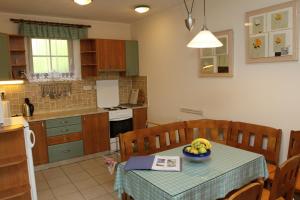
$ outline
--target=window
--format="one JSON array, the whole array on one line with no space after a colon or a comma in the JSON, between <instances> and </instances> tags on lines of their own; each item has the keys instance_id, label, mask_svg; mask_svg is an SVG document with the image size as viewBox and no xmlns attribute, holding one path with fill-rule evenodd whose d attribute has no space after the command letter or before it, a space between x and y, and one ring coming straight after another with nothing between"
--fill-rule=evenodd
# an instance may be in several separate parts
<instances>
[{"instance_id":1,"label":"window","mask_svg":"<svg viewBox=\"0 0 300 200\"><path fill-rule=\"evenodd\" d=\"M30 43L31 53L30 57L31 67L30 71L34 74L39 73L51 73L55 72L62 73L69 73L73 72L73 54L72 41L57 39L30 39Z\"/></svg>"}]
</instances>

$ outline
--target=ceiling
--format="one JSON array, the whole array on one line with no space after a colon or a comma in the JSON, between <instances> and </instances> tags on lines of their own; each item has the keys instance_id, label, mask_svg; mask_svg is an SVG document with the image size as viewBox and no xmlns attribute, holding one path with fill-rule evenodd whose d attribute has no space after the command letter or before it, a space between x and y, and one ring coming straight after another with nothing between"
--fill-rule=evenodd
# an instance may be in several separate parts
<instances>
[{"instance_id":1,"label":"ceiling","mask_svg":"<svg viewBox=\"0 0 300 200\"><path fill-rule=\"evenodd\" d=\"M153 13L165 10L169 8L178 4L183 3L183 0L94 0L92 4L85 6L80 6L74 3L73 4L73 0L8 0L4 1L1 1L0 12L5 12L22 14L39 15L58 17L74 18L83 19L117 22L128 23L132 23L140 19ZM142 4L149 5L152 9L146 14L139 14L134 12L133 8L137 5L141 5Z\"/></svg>"}]
</instances>

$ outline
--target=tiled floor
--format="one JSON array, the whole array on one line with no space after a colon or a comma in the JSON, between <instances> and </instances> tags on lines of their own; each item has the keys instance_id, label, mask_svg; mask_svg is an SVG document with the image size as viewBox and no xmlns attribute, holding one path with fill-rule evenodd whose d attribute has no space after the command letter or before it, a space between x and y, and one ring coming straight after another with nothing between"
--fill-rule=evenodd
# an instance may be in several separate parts
<instances>
[{"instance_id":1,"label":"tiled floor","mask_svg":"<svg viewBox=\"0 0 300 200\"><path fill-rule=\"evenodd\" d=\"M36 180L38 195L38 200L113 200L118 199L117 194L113 191L114 179L114 175L110 175L107 168L104 163L102 157L98 157L100 158L96 158L58 167L36 172Z\"/></svg>"}]
</instances>

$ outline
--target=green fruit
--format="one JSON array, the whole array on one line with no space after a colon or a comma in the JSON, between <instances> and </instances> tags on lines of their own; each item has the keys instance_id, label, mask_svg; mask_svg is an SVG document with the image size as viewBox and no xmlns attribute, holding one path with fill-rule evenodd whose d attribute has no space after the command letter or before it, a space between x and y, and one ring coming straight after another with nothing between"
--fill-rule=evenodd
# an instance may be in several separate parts
<instances>
[{"instance_id":1,"label":"green fruit","mask_svg":"<svg viewBox=\"0 0 300 200\"><path fill-rule=\"evenodd\" d=\"M202 154L206 153L208 151L203 147L201 148L200 148L199 152Z\"/></svg>"}]
</instances>

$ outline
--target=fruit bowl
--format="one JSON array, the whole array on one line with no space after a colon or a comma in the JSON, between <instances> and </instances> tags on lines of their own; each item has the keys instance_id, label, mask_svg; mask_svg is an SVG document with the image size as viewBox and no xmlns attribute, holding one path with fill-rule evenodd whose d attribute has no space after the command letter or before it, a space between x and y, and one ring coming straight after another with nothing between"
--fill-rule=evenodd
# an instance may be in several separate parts
<instances>
[{"instance_id":1,"label":"fruit bowl","mask_svg":"<svg viewBox=\"0 0 300 200\"><path fill-rule=\"evenodd\" d=\"M211 154L211 150L209 148L206 153L201 153L197 154L191 153L187 151L186 152L186 148L191 147L191 145L187 145L189 146L185 146L182 151L183 151L183 155L189 160L194 161L203 161L209 159Z\"/></svg>"}]
</instances>

